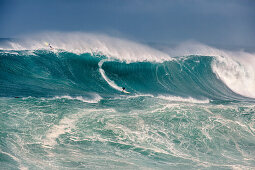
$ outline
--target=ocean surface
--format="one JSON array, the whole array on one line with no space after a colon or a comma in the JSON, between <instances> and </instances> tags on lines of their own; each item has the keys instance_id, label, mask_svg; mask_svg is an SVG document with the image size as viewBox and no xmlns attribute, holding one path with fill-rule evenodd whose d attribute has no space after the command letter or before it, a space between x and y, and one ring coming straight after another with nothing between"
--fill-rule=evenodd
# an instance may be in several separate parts
<instances>
[{"instance_id":1,"label":"ocean surface","mask_svg":"<svg viewBox=\"0 0 255 170\"><path fill-rule=\"evenodd\" d=\"M54 33L46 36L39 35L25 39L21 42L12 41L7 39L0 43L0 169L175 169L255 169L255 72L254 55L250 53L223 51L203 45L194 46L193 50L185 51L188 47L181 47L160 51L151 47L128 41L100 35L82 34L71 34L63 35ZM120 91L125 87L129 94Z\"/></svg>"}]
</instances>

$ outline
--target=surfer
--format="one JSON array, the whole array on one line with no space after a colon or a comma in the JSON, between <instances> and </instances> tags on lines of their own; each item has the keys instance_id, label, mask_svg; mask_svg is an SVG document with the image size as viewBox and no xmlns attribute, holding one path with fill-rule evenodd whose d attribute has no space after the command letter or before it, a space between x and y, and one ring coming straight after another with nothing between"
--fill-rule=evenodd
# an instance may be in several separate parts
<instances>
[{"instance_id":1,"label":"surfer","mask_svg":"<svg viewBox=\"0 0 255 170\"><path fill-rule=\"evenodd\" d=\"M53 49L53 48L49 43L48 46L49 46L52 51Z\"/></svg>"},{"instance_id":2,"label":"surfer","mask_svg":"<svg viewBox=\"0 0 255 170\"><path fill-rule=\"evenodd\" d=\"M129 94L131 92L129 92L125 90L127 88L123 87L122 88L122 92L125 93Z\"/></svg>"},{"instance_id":3,"label":"surfer","mask_svg":"<svg viewBox=\"0 0 255 170\"><path fill-rule=\"evenodd\" d=\"M125 92L125 87L122 87L122 92Z\"/></svg>"}]
</instances>

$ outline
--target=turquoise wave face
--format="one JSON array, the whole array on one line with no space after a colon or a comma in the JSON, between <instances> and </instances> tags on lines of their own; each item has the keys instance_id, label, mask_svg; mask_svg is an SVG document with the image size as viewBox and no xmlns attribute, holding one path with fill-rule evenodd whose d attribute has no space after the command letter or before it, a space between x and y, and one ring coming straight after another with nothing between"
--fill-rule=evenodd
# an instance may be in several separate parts
<instances>
[{"instance_id":1,"label":"turquoise wave face","mask_svg":"<svg viewBox=\"0 0 255 170\"><path fill-rule=\"evenodd\" d=\"M109 97L121 94L121 87L124 87L133 94L169 95L183 97L190 97L198 99L209 99L215 101L239 101L252 100L234 93L213 73L211 65L214 58L207 56L191 56L176 58L171 61L166 61L162 63L150 62L140 62L128 63L116 60L109 60L106 56L100 55L92 55L88 53L78 55L73 53L65 52L54 53L49 51L42 50L32 51L1 51L0 56L1 62L0 67L1 71L0 76L0 86L2 90L0 96L7 97L12 97L16 96L23 97L31 96L44 97L50 97L58 95L81 96L91 97L95 94L105 97Z\"/></svg>"}]
</instances>

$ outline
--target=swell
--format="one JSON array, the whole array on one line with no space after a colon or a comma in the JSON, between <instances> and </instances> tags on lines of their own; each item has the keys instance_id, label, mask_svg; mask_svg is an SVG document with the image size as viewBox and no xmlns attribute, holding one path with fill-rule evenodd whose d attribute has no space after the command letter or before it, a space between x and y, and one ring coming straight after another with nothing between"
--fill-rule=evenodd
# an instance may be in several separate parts
<instances>
[{"instance_id":1,"label":"swell","mask_svg":"<svg viewBox=\"0 0 255 170\"><path fill-rule=\"evenodd\" d=\"M194 56L180 57L170 61L165 61L161 63L144 61L138 62L128 63L114 59L110 60L104 55L85 53L79 54L63 51L55 52L44 50L27 51L29 50L13 51L2 50L0 53L0 86L1 90L0 97L29 96L39 96L48 97L60 95L79 96L85 96L90 97L97 93L103 97L108 97L121 95L121 87L125 87L132 94L150 94L156 96L162 95L167 97L167 95L185 97L191 97L199 99L205 99L225 101L234 101L247 100L249 99L235 93L226 86L215 74L212 69L212 63L216 58L209 56Z\"/></svg>"}]
</instances>

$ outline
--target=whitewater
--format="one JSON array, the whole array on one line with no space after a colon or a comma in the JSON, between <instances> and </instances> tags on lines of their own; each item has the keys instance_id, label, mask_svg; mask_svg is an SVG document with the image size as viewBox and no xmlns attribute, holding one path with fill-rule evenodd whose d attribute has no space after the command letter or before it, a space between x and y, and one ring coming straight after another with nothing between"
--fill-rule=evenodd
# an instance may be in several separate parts
<instances>
[{"instance_id":1,"label":"whitewater","mask_svg":"<svg viewBox=\"0 0 255 170\"><path fill-rule=\"evenodd\" d=\"M153 169L251 169L255 168L255 54L242 51L228 51L193 42L187 42L171 48L158 49L132 41L100 34L82 33L68 33L50 32L22 37L17 40L9 39L0 43L0 141L0 164L3 169ZM129 94L122 93L122 87L125 87ZM54 49L48 47L49 42Z\"/></svg>"}]
</instances>

